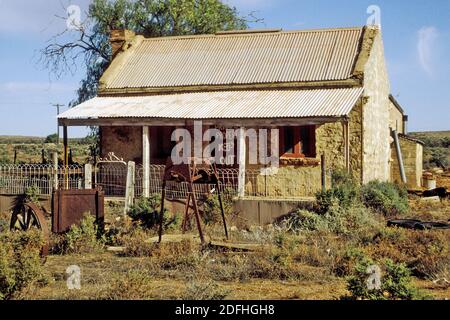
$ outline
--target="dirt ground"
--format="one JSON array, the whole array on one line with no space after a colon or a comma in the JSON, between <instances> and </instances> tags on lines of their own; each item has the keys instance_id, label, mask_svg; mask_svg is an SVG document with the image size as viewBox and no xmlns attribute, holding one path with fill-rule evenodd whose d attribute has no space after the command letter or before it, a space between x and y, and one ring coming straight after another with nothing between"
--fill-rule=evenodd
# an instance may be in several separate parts
<instances>
[{"instance_id":1,"label":"dirt ground","mask_svg":"<svg viewBox=\"0 0 450 320\"><path fill-rule=\"evenodd\" d=\"M110 279L110 275L116 272L125 272L129 270L145 268L149 260L145 258L131 258L119 257L112 253L105 253L100 255L81 256L77 255L65 256L50 256L46 263L46 269L51 275L52 279L50 284L41 288L36 288L24 293L25 298L50 300L59 299L95 299L103 290L107 290ZM239 282L218 282L221 288L228 293L226 299L249 300L266 300L270 299L281 300L299 299L304 300L335 300L347 294L345 279L332 277L325 279L319 276L315 280L313 275L318 268L310 267L305 267L305 272L312 275L310 280L298 281L251 280ZM179 299L183 294L189 279L182 279L166 277L152 279L150 297L152 299ZM428 281L415 279L414 284L420 288L424 289L438 299L450 299L450 288ZM78 265L81 269L81 290L69 290L66 283L67 279L66 268L72 265Z\"/></svg>"}]
</instances>

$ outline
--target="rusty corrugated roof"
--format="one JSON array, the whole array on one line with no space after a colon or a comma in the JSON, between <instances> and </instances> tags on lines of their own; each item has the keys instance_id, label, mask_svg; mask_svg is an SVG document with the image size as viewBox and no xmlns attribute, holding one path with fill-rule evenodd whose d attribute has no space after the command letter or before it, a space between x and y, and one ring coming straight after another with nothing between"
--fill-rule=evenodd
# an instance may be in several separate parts
<instances>
[{"instance_id":1,"label":"rusty corrugated roof","mask_svg":"<svg viewBox=\"0 0 450 320\"><path fill-rule=\"evenodd\" d=\"M289 118L324 117L340 117L348 115L363 92L363 88L344 88L340 89L288 90L254 91L229 91L209 92L148 96L98 97L81 104L61 114L58 119L87 119L120 118L203 119L254 119Z\"/></svg>"},{"instance_id":2,"label":"rusty corrugated roof","mask_svg":"<svg viewBox=\"0 0 450 320\"><path fill-rule=\"evenodd\" d=\"M110 89L183 87L184 86L278 83L343 80L351 78L361 39L363 32L363 28L347 28L343 29L331 29L279 32L245 33L198 36L168 37L145 39L132 49L131 53L120 65L112 78L106 81L103 88Z\"/></svg>"}]
</instances>

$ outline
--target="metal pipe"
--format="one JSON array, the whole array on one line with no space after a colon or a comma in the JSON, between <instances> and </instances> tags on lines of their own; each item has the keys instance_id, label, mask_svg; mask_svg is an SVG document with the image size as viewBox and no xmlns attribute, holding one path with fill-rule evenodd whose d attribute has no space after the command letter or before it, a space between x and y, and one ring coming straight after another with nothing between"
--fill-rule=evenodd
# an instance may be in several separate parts
<instances>
[{"instance_id":1,"label":"metal pipe","mask_svg":"<svg viewBox=\"0 0 450 320\"><path fill-rule=\"evenodd\" d=\"M391 133L393 137L396 149L397 158L398 160L400 173L402 181L405 185L407 183L407 179L404 166L401 148L400 145L398 134L396 130L391 129Z\"/></svg>"}]
</instances>

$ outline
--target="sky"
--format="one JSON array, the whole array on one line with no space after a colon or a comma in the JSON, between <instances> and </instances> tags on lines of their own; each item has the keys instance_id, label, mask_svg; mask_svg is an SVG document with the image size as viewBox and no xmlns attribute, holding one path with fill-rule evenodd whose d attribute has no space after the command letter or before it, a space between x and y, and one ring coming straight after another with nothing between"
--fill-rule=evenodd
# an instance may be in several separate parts
<instances>
[{"instance_id":1,"label":"sky","mask_svg":"<svg viewBox=\"0 0 450 320\"><path fill-rule=\"evenodd\" d=\"M251 24L251 28L281 28L285 30L292 30L318 28L362 26L376 16L381 22L386 57L392 92L409 116L409 131L450 130L450 0L307 0L223 0L229 4L236 7L241 15L246 16L251 13L265 21ZM56 108L51 105L58 103L66 106L76 97L75 92L86 70L81 65L75 72L65 74L58 79L42 66L39 52L53 35L64 30L66 26L66 8L70 5L78 5L81 9L82 18L90 0L0 0L0 135L45 136L56 132ZM69 136L74 137L86 136L87 128L69 128ZM374 11L374 6L380 9Z\"/></svg>"}]
</instances>

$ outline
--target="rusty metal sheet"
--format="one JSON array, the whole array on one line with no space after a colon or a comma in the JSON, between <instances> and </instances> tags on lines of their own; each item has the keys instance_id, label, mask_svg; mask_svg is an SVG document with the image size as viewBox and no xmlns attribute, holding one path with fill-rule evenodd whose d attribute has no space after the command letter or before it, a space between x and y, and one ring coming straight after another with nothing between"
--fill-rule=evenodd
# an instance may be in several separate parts
<instances>
[{"instance_id":1,"label":"rusty metal sheet","mask_svg":"<svg viewBox=\"0 0 450 320\"><path fill-rule=\"evenodd\" d=\"M54 191L52 199L52 232L57 233L63 233L69 230L72 225L78 225L85 214L95 215L97 223L101 226L103 225L104 217L104 192L94 189L92 190L60 190Z\"/></svg>"}]
</instances>

